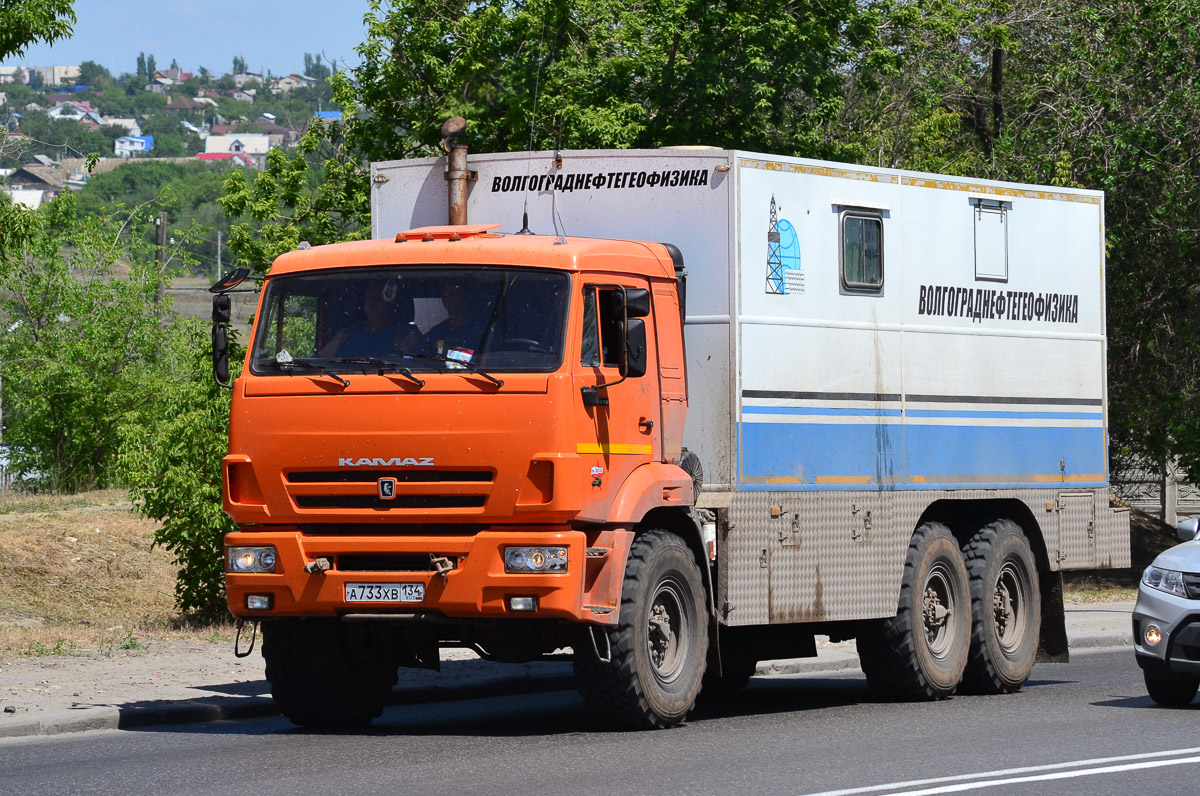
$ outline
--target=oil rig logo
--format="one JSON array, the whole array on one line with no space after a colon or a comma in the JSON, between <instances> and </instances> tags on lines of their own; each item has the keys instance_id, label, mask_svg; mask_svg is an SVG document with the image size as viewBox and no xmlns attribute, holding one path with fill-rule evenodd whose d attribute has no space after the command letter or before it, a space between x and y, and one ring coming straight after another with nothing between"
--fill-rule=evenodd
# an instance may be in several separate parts
<instances>
[{"instance_id":1,"label":"oil rig logo","mask_svg":"<svg viewBox=\"0 0 1200 796\"><path fill-rule=\"evenodd\" d=\"M804 283L798 238L794 226L786 219L779 218L775 199L773 195L770 202L767 257L766 290L768 294L784 295L804 292Z\"/></svg>"}]
</instances>

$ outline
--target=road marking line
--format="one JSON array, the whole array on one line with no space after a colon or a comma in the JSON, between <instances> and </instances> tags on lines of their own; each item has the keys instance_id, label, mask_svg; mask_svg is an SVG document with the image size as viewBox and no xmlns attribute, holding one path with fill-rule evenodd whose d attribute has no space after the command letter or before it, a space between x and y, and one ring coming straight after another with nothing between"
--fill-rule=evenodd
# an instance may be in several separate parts
<instances>
[{"instance_id":1,"label":"road marking line","mask_svg":"<svg viewBox=\"0 0 1200 796\"><path fill-rule=\"evenodd\" d=\"M1200 756L1188 758L1148 761L1119 765L1002 779L986 780L969 783L963 783L913 791L896 791L891 796L931 796L935 794L943 794L1023 783L1066 779L1080 777L1186 764L1200 764Z\"/></svg>"},{"instance_id":2,"label":"road marking line","mask_svg":"<svg viewBox=\"0 0 1200 796\"><path fill-rule=\"evenodd\" d=\"M850 796L854 794L865 794L928 785L938 785L944 783L963 783L968 780L1002 777L1025 774L1133 761L1151 761L1155 758L1161 758L1179 755L1192 755L1200 752L1200 747L1081 760L1035 766L1021 767L959 775L898 782L806 794L805 796ZM989 787L1006 782L1034 781L1038 778L1026 779L1006 779L987 783L966 783L965 789L972 787ZM1062 776L1074 776L1094 773L1108 773L1102 770L1090 769L1082 772L1063 772ZM951 790L928 790L924 791L896 791L912 796L918 793L945 793ZM1188 757L1177 763L1200 762L1200 757ZM1176 761L1162 761L1159 765L1174 765Z\"/></svg>"}]
</instances>

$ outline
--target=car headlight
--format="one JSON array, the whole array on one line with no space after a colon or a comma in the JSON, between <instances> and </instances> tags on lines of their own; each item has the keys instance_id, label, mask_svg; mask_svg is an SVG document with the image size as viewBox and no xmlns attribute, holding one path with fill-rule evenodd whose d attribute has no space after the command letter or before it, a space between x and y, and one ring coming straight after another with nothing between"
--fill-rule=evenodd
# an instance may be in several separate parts
<instances>
[{"instance_id":1,"label":"car headlight","mask_svg":"<svg viewBox=\"0 0 1200 796\"><path fill-rule=\"evenodd\" d=\"M1185 598L1189 597L1183 579L1183 574L1180 572L1161 568L1151 565L1145 571L1142 578L1142 583L1148 587L1154 589Z\"/></svg>"},{"instance_id":2,"label":"car headlight","mask_svg":"<svg viewBox=\"0 0 1200 796\"><path fill-rule=\"evenodd\" d=\"M563 573L567 571L567 547L506 547L504 551L505 571L510 574L525 573Z\"/></svg>"},{"instance_id":3,"label":"car headlight","mask_svg":"<svg viewBox=\"0 0 1200 796\"><path fill-rule=\"evenodd\" d=\"M274 572L276 564L277 555L276 550L273 546L263 546L259 547L230 547L227 551L227 571L233 573Z\"/></svg>"}]
</instances>

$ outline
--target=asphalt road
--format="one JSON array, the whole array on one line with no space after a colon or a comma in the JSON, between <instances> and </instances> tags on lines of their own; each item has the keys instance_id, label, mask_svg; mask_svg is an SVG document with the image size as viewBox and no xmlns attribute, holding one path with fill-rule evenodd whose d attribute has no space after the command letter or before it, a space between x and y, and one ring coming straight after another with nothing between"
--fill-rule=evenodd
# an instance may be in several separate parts
<instances>
[{"instance_id":1,"label":"asphalt road","mask_svg":"<svg viewBox=\"0 0 1200 796\"><path fill-rule=\"evenodd\" d=\"M99 792L296 794L309 792L447 794L713 794L1066 793L1193 792L1200 777L1200 744L1194 740L1200 700L1184 711L1156 708L1147 697L1131 651L1076 653L1069 665L1039 665L1023 693L997 697L960 697L934 704L876 703L858 673L757 678L735 700L700 707L684 727L661 732L612 732L596 729L573 691L390 708L367 732L329 734L301 731L279 718L0 740L0 793L42 794Z\"/></svg>"}]
</instances>

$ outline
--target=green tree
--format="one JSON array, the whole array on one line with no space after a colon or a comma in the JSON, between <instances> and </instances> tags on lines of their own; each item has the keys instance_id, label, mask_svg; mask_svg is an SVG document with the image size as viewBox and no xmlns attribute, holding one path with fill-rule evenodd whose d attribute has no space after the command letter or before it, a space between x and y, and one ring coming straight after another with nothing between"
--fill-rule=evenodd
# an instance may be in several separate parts
<instances>
[{"instance_id":1,"label":"green tree","mask_svg":"<svg viewBox=\"0 0 1200 796\"><path fill-rule=\"evenodd\" d=\"M91 60L80 63L80 71L79 84L90 86L93 90L100 91L113 84L113 78L111 72L105 67Z\"/></svg>"},{"instance_id":2,"label":"green tree","mask_svg":"<svg viewBox=\"0 0 1200 796\"><path fill-rule=\"evenodd\" d=\"M247 72L248 71L246 61L240 56L234 56L232 66L232 71L234 75Z\"/></svg>"},{"instance_id":3,"label":"green tree","mask_svg":"<svg viewBox=\"0 0 1200 796\"><path fill-rule=\"evenodd\" d=\"M304 69L303 74L316 80L322 82L330 77L331 73L331 68L322 62L322 56L319 54L314 55L306 52L304 55Z\"/></svg>"},{"instance_id":4,"label":"green tree","mask_svg":"<svg viewBox=\"0 0 1200 796\"><path fill-rule=\"evenodd\" d=\"M154 55L150 54L146 58L145 66L147 79L152 79L156 70L156 63Z\"/></svg>"},{"instance_id":5,"label":"green tree","mask_svg":"<svg viewBox=\"0 0 1200 796\"><path fill-rule=\"evenodd\" d=\"M211 374L211 345L207 328L196 320L175 326L164 359L170 365L159 370L142 414L129 416L120 429L121 443L117 466L139 513L160 523L154 541L172 552L181 570L174 590L178 608L212 619L225 613L223 536L237 528L222 509L221 459L226 452L230 394L216 385Z\"/></svg>"},{"instance_id":6,"label":"green tree","mask_svg":"<svg viewBox=\"0 0 1200 796\"><path fill-rule=\"evenodd\" d=\"M8 0L0 4L0 62L15 56L23 56L28 45L36 42L51 43L71 36L76 18L73 8L73 0Z\"/></svg>"},{"instance_id":7,"label":"green tree","mask_svg":"<svg viewBox=\"0 0 1200 796\"><path fill-rule=\"evenodd\" d=\"M162 349L162 320L169 308L158 297L169 275L140 236L128 233L151 223L149 207L110 216L77 217L72 196L66 193L37 212L15 205L0 209L0 279L8 288L0 297L0 312L7 320L0 342L7 441L17 470L38 474L45 486L57 491L73 491L115 484L114 459L118 444L117 425L146 403L151 378Z\"/></svg>"},{"instance_id":8,"label":"green tree","mask_svg":"<svg viewBox=\"0 0 1200 796\"><path fill-rule=\"evenodd\" d=\"M1200 66L1200 44L1193 33L1200 3L1146 4L1123 0L1012 0L922 0L897 4L888 11L883 46L856 74L845 104L827 134L850 138L868 162L1050 185L1078 185L1105 190L1111 459L1116 472L1144 465L1153 469L1180 455L1193 473L1200 473L1200 426L1194 410L1200 390L1200 288L1196 177L1200 164L1200 88L1193 78Z\"/></svg>"}]
</instances>

